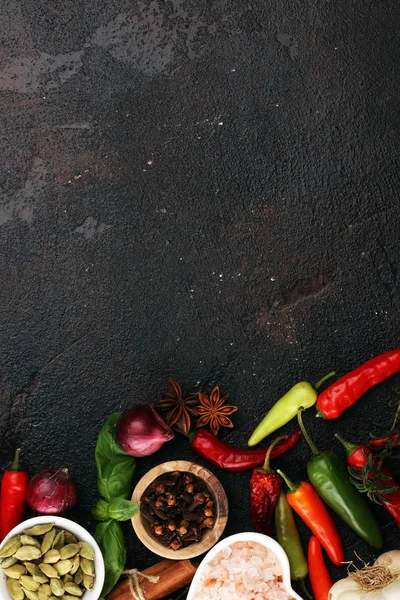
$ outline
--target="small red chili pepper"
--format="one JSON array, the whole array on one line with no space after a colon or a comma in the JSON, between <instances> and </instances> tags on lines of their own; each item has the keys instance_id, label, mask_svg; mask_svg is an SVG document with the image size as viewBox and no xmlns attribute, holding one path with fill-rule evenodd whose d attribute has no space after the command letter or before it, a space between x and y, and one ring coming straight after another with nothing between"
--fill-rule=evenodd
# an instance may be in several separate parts
<instances>
[{"instance_id":1,"label":"small red chili pepper","mask_svg":"<svg viewBox=\"0 0 400 600\"><path fill-rule=\"evenodd\" d=\"M372 447L377 447L379 448L384 447L389 440L390 438L390 444L392 448L399 448L400 446L400 432L396 432L391 435L392 436L387 435L381 438L371 439L369 442Z\"/></svg>"},{"instance_id":2,"label":"small red chili pepper","mask_svg":"<svg viewBox=\"0 0 400 600\"><path fill-rule=\"evenodd\" d=\"M11 468L4 473L1 489L0 506L0 540L3 540L6 535L17 525L24 519L26 507L26 499L29 482L29 476L27 472L19 471L19 465L20 449L17 449Z\"/></svg>"},{"instance_id":3,"label":"small red chili pepper","mask_svg":"<svg viewBox=\"0 0 400 600\"><path fill-rule=\"evenodd\" d=\"M308 549L308 563L310 580L313 592L316 600L328 600L329 596L329 592L333 584L332 580L329 573L324 560L321 545L316 537L312 536L310 539Z\"/></svg>"},{"instance_id":4,"label":"small red chili pepper","mask_svg":"<svg viewBox=\"0 0 400 600\"><path fill-rule=\"evenodd\" d=\"M380 501L387 512L391 515L400 530L400 487L388 469L382 467L382 473L385 478L377 482L378 489L381 484L381 488L397 488L388 495L383 494L379 494ZM334 435L342 444L346 450L347 458L347 464L352 468L358 470L362 470L367 462L369 456L372 452L370 448L363 444L358 446L344 439L338 434ZM376 465L379 461L378 457L374 457L372 462Z\"/></svg>"},{"instance_id":5,"label":"small red chili pepper","mask_svg":"<svg viewBox=\"0 0 400 600\"><path fill-rule=\"evenodd\" d=\"M380 383L400 370L400 348L392 351L386 352L371 359L338 380L321 393L318 397L316 404L319 416L322 416L327 419L334 419L339 417L343 411L351 406L364 394L372 387Z\"/></svg>"},{"instance_id":6,"label":"small red chili pepper","mask_svg":"<svg viewBox=\"0 0 400 600\"><path fill-rule=\"evenodd\" d=\"M271 453L276 445L282 440L287 438L287 436L280 436L274 440L268 449L263 467L253 471L250 482L250 516L252 524L256 532L271 536L272 530L272 520L274 511L279 495L281 487L281 481L280 476L271 469L270 462Z\"/></svg>"},{"instance_id":7,"label":"small red chili pepper","mask_svg":"<svg viewBox=\"0 0 400 600\"><path fill-rule=\"evenodd\" d=\"M301 518L320 542L334 565L341 566L344 561L344 553L340 537L335 525L325 505L315 490L310 483L303 481L294 483L288 479L286 475L279 470L277 470L288 486L289 490L286 496L289 504L292 508Z\"/></svg>"},{"instance_id":8,"label":"small red chili pepper","mask_svg":"<svg viewBox=\"0 0 400 600\"><path fill-rule=\"evenodd\" d=\"M253 450L243 449L239 449L224 443L209 432L203 429L199 429L191 443L191 447L193 451L215 466L230 471L237 472L252 469L263 464L269 447ZM271 453L271 459L275 458L289 450L295 446L299 440L301 435L301 431L296 431L274 448Z\"/></svg>"}]
</instances>

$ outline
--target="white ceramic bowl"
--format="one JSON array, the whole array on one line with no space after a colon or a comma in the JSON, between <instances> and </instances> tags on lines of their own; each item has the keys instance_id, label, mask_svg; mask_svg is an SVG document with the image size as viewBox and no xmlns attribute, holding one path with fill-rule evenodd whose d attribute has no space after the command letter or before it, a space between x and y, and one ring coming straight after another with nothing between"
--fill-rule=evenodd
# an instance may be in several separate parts
<instances>
[{"instance_id":1,"label":"white ceramic bowl","mask_svg":"<svg viewBox=\"0 0 400 600\"><path fill-rule=\"evenodd\" d=\"M251 532L246 532L233 535L224 539L215 545L207 554L201 563L193 579L187 596L187 600L193 600L195 595L195 591L201 576L203 566L210 562L222 550L236 542L256 542L264 546L268 549L275 555L278 562L282 568L282 577L284 586L287 592L295 600L303 600L300 596L294 592L291 586L289 562L286 554L281 546L272 538L262 534Z\"/></svg>"},{"instance_id":2,"label":"white ceramic bowl","mask_svg":"<svg viewBox=\"0 0 400 600\"><path fill-rule=\"evenodd\" d=\"M105 574L104 561L99 547L94 539L88 531L73 521L57 516L48 515L29 519L16 526L4 539L0 547L10 538L22 533L24 529L32 527L39 524L54 522L55 526L70 532L77 537L79 541L87 542L91 545L95 552L95 584L93 589L84 593L81 600L99 600L104 583ZM8 592L6 586L6 577L0 567L0 598L3 600L12 600Z\"/></svg>"}]
</instances>

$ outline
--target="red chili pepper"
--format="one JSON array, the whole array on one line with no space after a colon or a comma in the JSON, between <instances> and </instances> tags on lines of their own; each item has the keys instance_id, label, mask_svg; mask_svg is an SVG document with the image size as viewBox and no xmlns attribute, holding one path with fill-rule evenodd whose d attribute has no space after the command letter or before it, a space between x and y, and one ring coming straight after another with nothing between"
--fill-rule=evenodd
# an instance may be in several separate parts
<instances>
[{"instance_id":1,"label":"red chili pepper","mask_svg":"<svg viewBox=\"0 0 400 600\"><path fill-rule=\"evenodd\" d=\"M400 370L400 349L386 352L371 359L338 380L321 393L318 397L316 405L318 410L319 415L327 419L334 419L339 417L343 411L350 407L364 394L372 387L380 383Z\"/></svg>"},{"instance_id":2,"label":"red chili pepper","mask_svg":"<svg viewBox=\"0 0 400 600\"><path fill-rule=\"evenodd\" d=\"M400 487L388 469L384 467L381 472L385 477L382 481L377 483L378 487L381 482L381 487L396 488L391 494L387 496L387 501L380 495L380 500L383 506L395 521L398 528L400 529ZM358 470L362 470L367 462L369 456L372 452L370 448L363 444L358 446L344 439L338 434L334 435L342 444L346 450L347 458L347 464L351 467ZM372 463L377 464L379 459L375 456Z\"/></svg>"},{"instance_id":3,"label":"red chili pepper","mask_svg":"<svg viewBox=\"0 0 400 600\"><path fill-rule=\"evenodd\" d=\"M323 558L321 545L316 537L312 536L310 539L308 549L308 559L309 573L312 589L316 600L328 600L329 596L329 592L333 584L333 583Z\"/></svg>"},{"instance_id":4,"label":"red chili pepper","mask_svg":"<svg viewBox=\"0 0 400 600\"><path fill-rule=\"evenodd\" d=\"M295 483L289 480L285 474L278 470L278 472L286 483L289 489L287 496L288 503L301 518L320 542L334 565L341 566L344 561L344 553L340 537L335 525L325 505L315 490L310 483L303 481Z\"/></svg>"},{"instance_id":5,"label":"red chili pepper","mask_svg":"<svg viewBox=\"0 0 400 600\"><path fill-rule=\"evenodd\" d=\"M371 439L369 443L370 443L371 446L380 448L381 447L385 446L388 441L390 436L390 444L392 448L399 448L400 446L400 432L396 432L389 436L387 435L381 438Z\"/></svg>"},{"instance_id":6,"label":"red chili pepper","mask_svg":"<svg viewBox=\"0 0 400 600\"><path fill-rule=\"evenodd\" d=\"M271 535L272 531L272 520L275 507L280 493L281 485L281 481L280 476L271 469L270 462L271 453L276 445L282 440L287 438L287 436L280 436L274 440L268 449L263 467L253 471L250 482L250 515L252 524L256 532Z\"/></svg>"},{"instance_id":7,"label":"red chili pepper","mask_svg":"<svg viewBox=\"0 0 400 600\"><path fill-rule=\"evenodd\" d=\"M209 432L203 429L199 429L191 443L191 447L193 451L215 466L230 471L243 471L251 469L263 464L269 447L253 450L243 449L239 449L224 443ZM289 450L299 442L301 431L296 431L285 440L276 446L271 453L271 459L275 458Z\"/></svg>"},{"instance_id":8,"label":"red chili pepper","mask_svg":"<svg viewBox=\"0 0 400 600\"><path fill-rule=\"evenodd\" d=\"M3 540L6 535L17 525L24 519L26 507L26 498L29 481L29 477L28 473L19 470L19 465L20 449L17 449L11 468L4 473L1 489L0 506L0 540Z\"/></svg>"}]
</instances>

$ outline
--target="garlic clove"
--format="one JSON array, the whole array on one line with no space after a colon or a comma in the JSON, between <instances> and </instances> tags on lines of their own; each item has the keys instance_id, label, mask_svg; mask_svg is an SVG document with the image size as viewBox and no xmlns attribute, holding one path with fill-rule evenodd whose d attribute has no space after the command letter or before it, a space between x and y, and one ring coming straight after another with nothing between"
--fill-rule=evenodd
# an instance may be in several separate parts
<instances>
[{"instance_id":1,"label":"garlic clove","mask_svg":"<svg viewBox=\"0 0 400 600\"><path fill-rule=\"evenodd\" d=\"M382 600L398 600L400 597L400 581L396 581L391 584L381 591L382 593Z\"/></svg>"},{"instance_id":2,"label":"garlic clove","mask_svg":"<svg viewBox=\"0 0 400 600\"><path fill-rule=\"evenodd\" d=\"M400 550L393 550L384 553L380 555L377 559L374 564L377 565L386 565L387 567L400 570Z\"/></svg>"},{"instance_id":3,"label":"garlic clove","mask_svg":"<svg viewBox=\"0 0 400 600\"><path fill-rule=\"evenodd\" d=\"M361 600L361 593L362 589L354 579L350 576L340 580L333 585L329 592L328 600Z\"/></svg>"}]
</instances>

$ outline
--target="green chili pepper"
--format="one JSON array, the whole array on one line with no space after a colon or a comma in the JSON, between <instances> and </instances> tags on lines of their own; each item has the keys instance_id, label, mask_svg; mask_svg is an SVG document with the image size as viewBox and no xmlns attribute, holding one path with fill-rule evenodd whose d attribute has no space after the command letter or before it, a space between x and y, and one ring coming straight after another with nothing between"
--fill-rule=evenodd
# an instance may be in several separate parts
<instances>
[{"instance_id":1,"label":"green chili pepper","mask_svg":"<svg viewBox=\"0 0 400 600\"><path fill-rule=\"evenodd\" d=\"M291 419L295 418L300 407L308 408L314 405L317 399L317 391L324 381L336 374L332 372L325 376L317 383L313 387L310 383L302 381L296 384L282 397L277 401L254 431L251 436L248 442L248 446L253 446L259 443L266 437L289 422Z\"/></svg>"},{"instance_id":2,"label":"green chili pepper","mask_svg":"<svg viewBox=\"0 0 400 600\"><path fill-rule=\"evenodd\" d=\"M275 524L278 543L282 546L289 560L291 579L300 585L307 597L311 598L305 586L305 579L308 574L308 568L306 560L292 510L287 501L285 492L281 490L275 510Z\"/></svg>"},{"instance_id":3,"label":"green chili pepper","mask_svg":"<svg viewBox=\"0 0 400 600\"><path fill-rule=\"evenodd\" d=\"M298 413L299 425L313 455L307 466L307 472L310 481L320 496L353 531L373 547L380 549L383 544L382 535L377 522L365 498L351 483L345 461L333 451L319 452L305 429L302 419L302 408Z\"/></svg>"}]
</instances>

